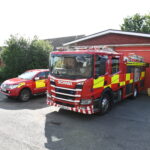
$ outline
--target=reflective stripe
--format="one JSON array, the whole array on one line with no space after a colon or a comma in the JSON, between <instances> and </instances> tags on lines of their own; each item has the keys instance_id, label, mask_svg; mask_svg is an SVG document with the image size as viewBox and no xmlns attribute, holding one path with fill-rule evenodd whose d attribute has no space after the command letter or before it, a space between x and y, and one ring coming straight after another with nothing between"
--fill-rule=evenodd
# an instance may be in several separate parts
<instances>
[{"instance_id":1,"label":"reflective stripe","mask_svg":"<svg viewBox=\"0 0 150 150\"><path fill-rule=\"evenodd\" d=\"M141 72L140 80L142 80L145 76L145 72Z\"/></svg>"},{"instance_id":2,"label":"reflective stripe","mask_svg":"<svg viewBox=\"0 0 150 150\"><path fill-rule=\"evenodd\" d=\"M81 82L83 82L87 79L82 79L72 80L74 81L70 80L60 79L63 81L72 82L76 83ZM50 79L51 81L55 81L55 80L59 81L59 79L55 78L55 77L50 75Z\"/></svg>"},{"instance_id":3,"label":"reflective stripe","mask_svg":"<svg viewBox=\"0 0 150 150\"><path fill-rule=\"evenodd\" d=\"M92 112L90 111L88 111L88 114L92 114Z\"/></svg>"},{"instance_id":4,"label":"reflective stripe","mask_svg":"<svg viewBox=\"0 0 150 150\"><path fill-rule=\"evenodd\" d=\"M126 76L126 81L129 81L130 79L130 73L127 73Z\"/></svg>"},{"instance_id":5,"label":"reflective stripe","mask_svg":"<svg viewBox=\"0 0 150 150\"><path fill-rule=\"evenodd\" d=\"M55 90L51 90L51 92L59 94L64 95L75 97L81 97L81 95L75 95L63 93L54 91Z\"/></svg>"},{"instance_id":6,"label":"reflective stripe","mask_svg":"<svg viewBox=\"0 0 150 150\"><path fill-rule=\"evenodd\" d=\"M18 87L19 89L20 87L25 85L25 82L23 82L19 84Z\"/></svg>"},{"instance_id":7,"label":"reflective stripe","mask_svg":"<svg viewBox=\"0 0 150 150\"><path fill-rule=\"evenodd\" d=\"M93 88L97 88L105 86L104 85L104 76L102 77L100 77L96 79L94 79L94 83Z\"/></svg>"},{"instance_id":8,"label":"reflective stripe","mask_svg":"<svg viewBox=\"0 0 150 150\"><path fill-rule=\"evenodd\" d=\"M57 86L53 85L51 85L52 87L57 88L68 90L77 91L82 91L82 89L75 89L62 87Z\"/></svg>"},{"instance_id":9,"label":"reflective stripe","mask_svg":"<svg viewBox=\"0 0 150 150\"><path fill-rule=\"evenodd\" d=\"M132 78L129 82L129 83L133 83L133 79Z\"/></svg>"},{"instance_id":10,"label":"reflective stripe","mask_svg":"<svg viewBox=\"0 0 150 150\"><path fill-rule=\"evenodd\" d=\"M104 88L110 87L111 89L111 84L109 85L104 86Z\"/></svg>"},{"instance_id":11,"label":"reflective stripe","mask_svg":"<svg viewBox=\"0 0 150 150\"><path fill-rule=\"evenodd\" d=\"M73 108L73 111L76 111L76 108Z\"/></svg>"},{"instance_id":12,"label":"reflective stripe","mask_svg":"<svg viewBox=\"0 0 150 150\"><path fill-rule=\"evenodd\" d=\"M115 74L117 75L112 76L111 80L111 84L119 83L119 74Z\"/></svg>"},{"instance_id":13,"label":"reflective stripe","mask_svg":"<svg viewBox=\"0 0 150 150\"><path fill-rule=\"evenodd\" d=\"M140 62L127 62L127 66L146 66L146 63Z\"/></svg>"},{"instance_id":14,"label":"reflective stripe","mask_svg":"<svg viewBox=\"0 0 150 150\"><path fill-rule=\"evenodd\" d=\"M60 98L52 95L52 97L58 99L70 102L80 102L80 100L69 100L64 98Z\"/></svg>"},{"instance_id":15,"label":"reflective stripe","mask_svg":"<svg viewBox=\"0 0 150 150\"><path fill-rule=\"evenodd\" d=\"M39 88L46 87L45 80L39 80L35 82L36 86L36 88Z\"/></svg>"},{"instance_id":16,"label":"reflective stripe","mask_svg":"<svg viewBox=\"0 0 150 150\"><path fill-rule=\"evenodd\" d=\"M86 115L86 111L84 110L82 110L84 115L85 113Z\"/></svg>"},{"instance_id":17,"label":"reflective stripe","mask_svg":"<svg viewBox=\"0 0 150 150\"><path fill-rule=\"evenodd\" d=\"M121 81L123 82L120 82L120 86L124 86L125 85L125 81Z\"/></svg>"},{"instance_id":18,"label":"reflective stripe","mask_svg":"<svg viewBox=\"0 0 150 150\"><path fill-rule=\"evenodd\" d=\"M130 73L126 73L125 76L125 81L121 81L120 83L120 74L116 74L111 77L111 83L108 85L106 85L104 86L105 77L103 76L104 77L99 77L99 78L94 80L94 83L93 88L101 88L99 87L105 88L110 87L111 88L113 84L118 84L119 82L120 86L125 86L126 84L130 84L134 82L133 77L134 75ZM145 76L145 72L141 72L140 80L141 79L142 80Z\"/></svg>"},{"instance_id":19,"label":"reflective stripe","mask_svg":"<svg viewBox=\"0 0 150 150\"><path fill-rule=\"evenodd\" d=\"M145 72L142 72L141 75L142 78L145 77Z\"/></svg>"}]
</instances>

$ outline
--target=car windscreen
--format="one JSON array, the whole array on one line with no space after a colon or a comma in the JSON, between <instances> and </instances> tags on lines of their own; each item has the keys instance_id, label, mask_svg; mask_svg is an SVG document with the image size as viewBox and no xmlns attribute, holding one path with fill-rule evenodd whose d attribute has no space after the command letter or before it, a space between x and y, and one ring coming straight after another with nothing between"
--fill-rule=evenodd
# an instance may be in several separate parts
<instances>
[{"instance_id":1,"label":"car windscreen","mask_svg":"<svg viewBox=\"0 0 150 150\"><path fill-rule=\"evenodd\" d=\"M37 73L36 71L29 71L25 72L22 74L18 76L18 78L31 80Z\"/></svg>"}]
</instances>

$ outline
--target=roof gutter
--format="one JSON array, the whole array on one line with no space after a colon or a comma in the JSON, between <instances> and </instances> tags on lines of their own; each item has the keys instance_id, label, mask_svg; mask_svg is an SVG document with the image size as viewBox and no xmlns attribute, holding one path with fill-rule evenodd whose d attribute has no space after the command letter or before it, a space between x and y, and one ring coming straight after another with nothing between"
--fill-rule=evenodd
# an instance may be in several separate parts
<instances>
[{"instance_id":1,"label":"roof gutter","mask_svg":"<svg viewBox=\"0 0 150 150\"><path fill-rule=\"evenodd\" d=\"M101 36L112 33L117 34L128 35L133 36L137 36L141 37L150 38L150 34L139 33L131 32L122 31L114 30L108 30L101 32L87 36L83 38L76 40L63 44L63 46L66 46L76 43L87 40L100 36Z\"/></svg>"}]
</instances>

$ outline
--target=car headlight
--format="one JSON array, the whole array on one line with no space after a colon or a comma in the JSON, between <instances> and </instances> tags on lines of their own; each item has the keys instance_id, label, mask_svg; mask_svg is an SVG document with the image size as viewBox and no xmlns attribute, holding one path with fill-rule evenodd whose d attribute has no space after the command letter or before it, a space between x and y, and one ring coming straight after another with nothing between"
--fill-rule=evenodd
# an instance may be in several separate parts
<instances>
[{"instance_id":1,"label":"car headlight","mask_svg":"<svg viewBox=\"0 0 150 150\"><path fill-rule=\"evenodd\" d=\"M9 89L14 89L18 87L20 85L17 84L15 85L9 85Z\"/></svg>"},{"instance_id":2,"label":"car headlight","mask_svg":"<svg viewBox=\"0 0 150 150\"><path fill-rule=\"evenodd\" d=\"M80 103L82 105L87 105L92 103L92 99L82 99Z\"/></svg>"},{"instance_id":3,"label":"car headlight","mask_svg":"<svg viewBox=\"0 0 150 150\"><path fill-rule=\"evenodd\" d=\"M2 84L1 83L0 88L3 88L4 84Z\"/></svg>"}]
</instances>

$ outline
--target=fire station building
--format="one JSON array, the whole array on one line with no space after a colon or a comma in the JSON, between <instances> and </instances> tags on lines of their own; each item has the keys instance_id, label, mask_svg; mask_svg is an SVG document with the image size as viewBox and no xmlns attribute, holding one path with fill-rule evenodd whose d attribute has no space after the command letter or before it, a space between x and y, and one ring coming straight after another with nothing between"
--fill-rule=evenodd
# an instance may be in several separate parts
<instances>
[{"instance_id":1,"label":"fire station building","mask_svg":"<svg viewBox=\"0 0 150 150\"><path fill-rule=\"evenodd\" d=\"M118 30L114 30L111 29L107 30L90 35L84 37L80 39L66 43L65 42L64 46L89 46L93 45L106 46L113 48L117 52L125 54L127 57L130 53L135 54L144 57L144 61L150 63L150 34L139 33L133 32L127 32ZM146 73L146 79L145 86L146 88L150 88L150 68L147 68Z\"/></svg>"}]
</instances>

